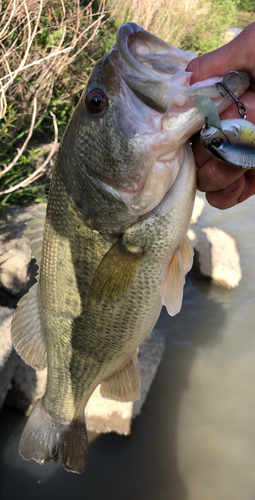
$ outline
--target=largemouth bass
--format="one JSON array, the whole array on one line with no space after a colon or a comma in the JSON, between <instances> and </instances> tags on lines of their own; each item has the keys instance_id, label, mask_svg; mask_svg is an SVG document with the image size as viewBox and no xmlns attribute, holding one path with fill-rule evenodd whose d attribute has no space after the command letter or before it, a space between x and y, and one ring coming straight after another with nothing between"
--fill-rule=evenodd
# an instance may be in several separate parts
<instances>
[{"instance_id":1,"label":"largemouth bass","mask_svg":"<svg viewBox=\"0 0 255 500\"><path fill-rule=\"evenodd\" d=\"M96 65L64 135L54 168L46 216L41 209L30 223L27 236L40 267L38 281L20 301L11 324L14 347L26 362L37 369L48 367L47 389L44 396L37 404L26 424L20 442L20 452L24 459L32 458L41 464L61 457L66 470L81 473L85 466L87 445L84 409L91 394L100 382L102 396L122 401L131 401L139 398L139 378L136 366L136 349L149 337L164 304L172 316L180 310L186 273L192 265L192 250L186 236L192 212L196 186L196 169L188 138L202 127L203 121L194 105L194 95L201 93L212 98L221 112L230 104L232 98L220 96L212 80L192 87L189 83L191 75L184 70L195 54L176 49L132 22L119 28L116 44ZM249 76L243 72L243 79L233 76L227 84L238 96L249 86Z\"/></svg>"}]
</instances>

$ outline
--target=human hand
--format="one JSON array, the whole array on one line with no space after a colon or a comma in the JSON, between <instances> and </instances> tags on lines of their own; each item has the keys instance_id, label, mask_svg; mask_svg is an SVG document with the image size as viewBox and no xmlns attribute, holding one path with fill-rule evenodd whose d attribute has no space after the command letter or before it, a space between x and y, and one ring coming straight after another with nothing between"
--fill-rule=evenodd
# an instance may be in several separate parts
<instances>
[{"instance_id":1,"label":"human hand","mask_svg":"<svg viewBox=\"0 0 255 500\"><path fill-rule=\"evenodd\" d=\"M210 156L204 149L200 143L199 134L193 137L193 150L198 170L197 173L197 185L198 189L205 192L207 200L212 206L221 209L227 209L245 200L255 193L255 170L247 170L227 164ZM228 71L235 70L239 71L244 70L248 71L251 77L251 82L250 86L241 98L247 110L247 120L255 124L255 22L248 26L233 40L219 49L192 60L188 65L186 70L193 73L191 80L191 84L215 76L224 76ZM235 104L233 103L226 111L221 114L220 119L236 118L240 118Z\"/></svg>"}]
</instances>

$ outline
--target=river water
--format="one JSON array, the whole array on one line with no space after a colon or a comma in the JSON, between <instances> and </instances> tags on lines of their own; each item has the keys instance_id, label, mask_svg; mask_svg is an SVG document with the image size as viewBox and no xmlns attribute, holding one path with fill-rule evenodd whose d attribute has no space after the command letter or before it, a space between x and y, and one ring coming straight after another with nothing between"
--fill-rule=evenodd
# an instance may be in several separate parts
<instances>
[{"instance_id":1,"label":"river water","mask_svg":"<svg viewBox=\"0 0 255 500\"><path fill-rule=\"evenodd\" d=\"M233 291L228 291L197 279L190 274L187 280L181 314L171 319L164 309L156 326L167 333L166 349L141 415L134 420L131 436L126 437L113 434L103 435L89 434L89 461L84 473L80 476L64 471L60 463L51 463L41 466L32 461L24 462L18 454L18 441L27 418L6 408L0 416L1 429L0 438L0 500L52 500L146 500L255 500L255 344L255 196L242 204L224 212L214 209L207 204L199 221L202 225L221 227L236 237L241 260L243 278L239 286Z\"/></svg>"}]
</instances>

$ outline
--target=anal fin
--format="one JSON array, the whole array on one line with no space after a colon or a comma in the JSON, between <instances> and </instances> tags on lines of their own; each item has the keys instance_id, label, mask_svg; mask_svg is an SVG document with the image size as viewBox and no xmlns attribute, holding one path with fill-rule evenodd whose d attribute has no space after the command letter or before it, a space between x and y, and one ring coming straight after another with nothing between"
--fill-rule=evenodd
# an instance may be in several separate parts
<instances>
[{"instance_id":1,"label":"anal fin","mask_svg":"<svg viewBox=\"0 0 255 500\"><path fill-rule=\"evenodd\" d=\"M185 274L191 269L193 261L193 250L191 245L187 237L186 237L182 245L176 251L170 263L163 283L161 289L161 298L162 304L166 306L169 315L173 316L179 313L182 305L183 293L183 289L185 282Z\"/></svg>"},{"instance_id":2,"label":"anal fin","mask_svg":"<svg viewBox=\"0 0 255 500\"><path fill-rule=\"evenodd\" d=\"M121 367L120 369L115 372L108 378L101 382L100 392L103 397L111 399L122 402L126 402L138 400L140 397L140 377L135 365L137 362L137 357L134 353Z\"/></svg>"},{"instance_id":3,"label":"anal fin","mask_svg":"<svg viewBox=\"0 0 255 500\"><path fill-rule=\"evenodd\" d=\"M12 340L14 347L23 360L33 368L41 370L47 365L47 356L46 345L40 317L40 293L39 284L37 281L19 301L12 320L11 331Z\"/></svg>"}]
</instances>

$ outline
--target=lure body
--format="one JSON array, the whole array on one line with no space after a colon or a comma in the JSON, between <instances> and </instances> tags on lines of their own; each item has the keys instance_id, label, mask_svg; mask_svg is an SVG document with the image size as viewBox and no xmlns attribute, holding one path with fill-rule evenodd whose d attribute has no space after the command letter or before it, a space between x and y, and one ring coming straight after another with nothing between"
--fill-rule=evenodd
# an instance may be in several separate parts
<instances>
[{"instance_id":1,"label":"lure body","mask_svg":"<svg viewBox=\"0 0 255 500\"><path fill-rule=\"evenodd\" d=\"M229 119L221 121L221 130L212 126L205 127L201 130L200 139L203 146L210 154L223 161L239 167L251 169L255 168L255 126L250 122L240 119Z\"/></svg>"},{"instance_id":2,"label":"lure body","mask_svg":"<svg viewBox=\"0 0 255 500\"><path fill-rule=\"evenodd\" d=\"M195 104L198 111L205 121L205 124L200 133L200 139L201 143L208 153L225 162L242 168L251 169L255 168L255 125L250 122L243 119L229 119L221 121L215 104L206 96L197 95L195 98Z\"/></svg>"}]
</instances>

